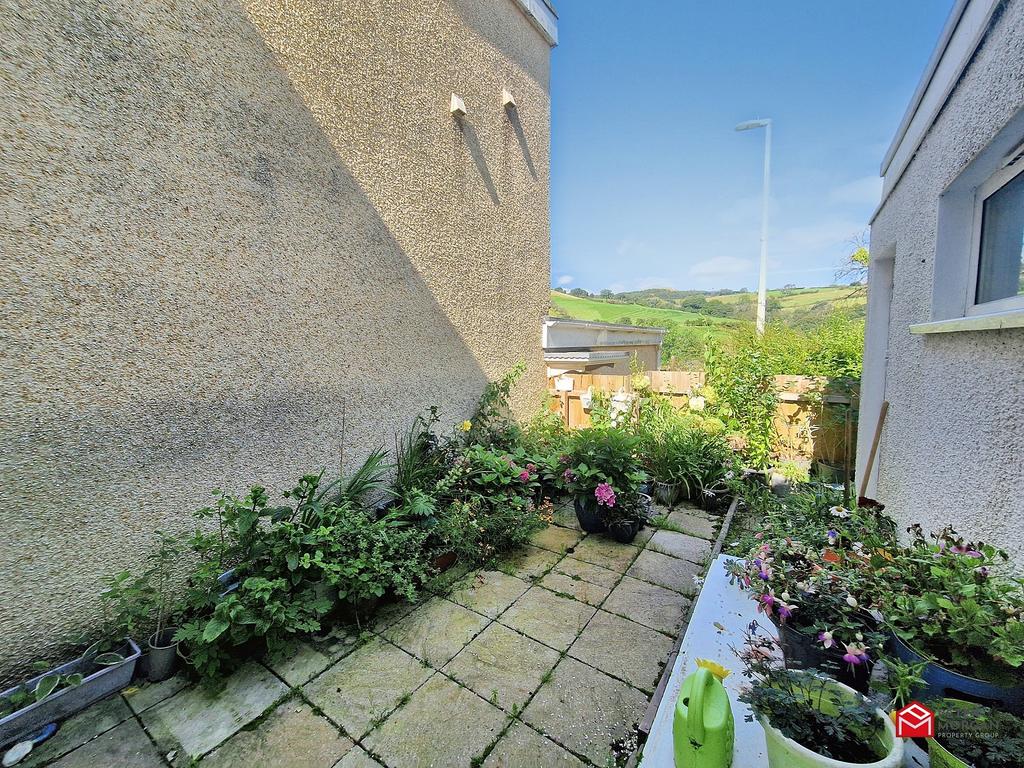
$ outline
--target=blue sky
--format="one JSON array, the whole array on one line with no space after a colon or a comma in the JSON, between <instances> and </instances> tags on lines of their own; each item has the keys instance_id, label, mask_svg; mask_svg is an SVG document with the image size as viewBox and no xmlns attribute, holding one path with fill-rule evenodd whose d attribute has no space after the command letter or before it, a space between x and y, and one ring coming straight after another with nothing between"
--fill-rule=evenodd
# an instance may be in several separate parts
<instances>
[{"instance_id":1,"label":"blue sky","mask_svg":"<svg viewBox=\"0 0 1024 768\"><path fill-rule=\"evenodd\" d=\"M773 117L773 197L769 236L769 286L829 284L852 239L865 228L880 198L879 166L944 24L953 0L731 0L724 2L685 0L558 0L560 44L552 56L552 283L570 288L629 290L652 287L695 288L755 288L759 240L763 131L733 132L737 122L759 117Z\"/></svg>"}]
</instances>

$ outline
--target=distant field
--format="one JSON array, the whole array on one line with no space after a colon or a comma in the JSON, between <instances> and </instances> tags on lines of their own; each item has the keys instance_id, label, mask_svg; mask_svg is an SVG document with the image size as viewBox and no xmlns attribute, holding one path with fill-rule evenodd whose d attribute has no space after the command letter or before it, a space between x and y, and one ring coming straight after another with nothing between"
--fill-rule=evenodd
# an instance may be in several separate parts
<instances>
[{"instance_id":1,"label":"distant field","mask_svg":"<svg viewBox=\"0 0 1024 768\"><path fill-rule=\"evenodd\" d=\"M863 296L852 299L848 298L854 289L849 286L831 286L826 287L768 291L768 296L777 298L781 302L783 310L790 310L807 309L823 302L828 302L837 307L851 307L863 305L866 300ZM748 293L746 294L732 294L720 296L709 296L708 300L719 301L723 303L735 303L745 297L755 299L757 294Z\"/></svg>"},{"instance_id":2,"label":"distant field","mask_svg":"<svg viewBox=\"0 0 1024 768\"><path fill-rule=\"evenodd\" d=\"M697 330L705 330L712 335L728 335L740 322L723 318L710 317L697 313L678 310L651 308L635 304L621 304L611 303L598 299L578 297L551 291L552 306L565 315L575 319L602 322L637 324L641 322L667 326L675 324L703 323L710 322L707 326L697 326Z\"/></svg>"}]
</instances>

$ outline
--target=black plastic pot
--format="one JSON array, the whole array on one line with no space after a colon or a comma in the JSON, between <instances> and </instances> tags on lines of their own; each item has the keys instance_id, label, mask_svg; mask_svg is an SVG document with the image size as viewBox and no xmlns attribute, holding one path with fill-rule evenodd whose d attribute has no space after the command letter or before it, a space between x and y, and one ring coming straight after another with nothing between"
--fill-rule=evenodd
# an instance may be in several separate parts
<instances>
[{"instance_id":1,"label":"black plastic pot","mask_svg":"<svg viewBox=\"0 0 1024 768\"><path fill-rule=\"evenodd\" d=\"M167 627L158 633L154 633L148 638L147 645L148 649L147 658L147 677L149 681L154 682L165 680L172 676L177 669L178 645L173 639L177 631L177 627Z\"/></svg>"},{"instance_id":2,"label":"black plastic pot","mask_svg":"<svg viewBox=\"0 0 1024 768\"><path fill-rule=\"evenodd\" d=\"M618 520L608 524L607 531L612 538L621 543L628 544L634 540L638 533L642 525L642 521L638 520Z\"/></svg>"},{"instance_id":3,"label":"black plastic pot","mask_svg":"<svg viewBox=\"0 0 1024 768\"><path fill-rule=\"evenodd\" d=\"M816 669L833 677L838 681L864 694L868 691L874 660L857 665L851 665L843 660L844 652L836 647L825 649L816 637L806 634L786 623L779 625L779 642L783 652L786 669Z\"/></svg>"},{"instance_id":4,"label":"black plastic pot","mask_svg":"<svg viewBox=\"0 0 1024 768\"><path fill-rule=\"evenodd\" d=\"M601 533L606 531L607 527L602 514L598 507L596 498L588 495L583 497L577 496L574 500L574 506L577 517L581 527L585 532L592 533Z\"/></svg>"}]
</instances>

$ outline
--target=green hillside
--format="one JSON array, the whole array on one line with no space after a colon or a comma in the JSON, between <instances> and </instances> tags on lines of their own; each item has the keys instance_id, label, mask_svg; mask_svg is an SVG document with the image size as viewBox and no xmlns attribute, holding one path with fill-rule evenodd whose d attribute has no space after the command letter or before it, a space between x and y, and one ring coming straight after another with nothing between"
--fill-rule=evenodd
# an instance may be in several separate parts
<instances>
[{"instance_id":1,"label":"green hillside","mask_svg":"<svg viewBox=\"0 0 1024 768\"><path fill-rule=\"evenodd\" d=\"M864 305L867 298L863 295L850 298L855 289L850 286L829 286L827 287L784 289L768 290L768 296L780 300L783 310L807 309L820 304L828 304L835 307L851 308ZM719 296L707 296L708 300L719 301L725 303L734 303L744 299L755 300L757 295L753 293L738 293Z\"/></svg>"},{"instance_id":2,"label":"green hillside","mask_svg":"<svg viewBox=\"0 0 1024 768\"><path fill-rule=\"evenodd\" d=\"M629 303L612 303L598 298L588 297L577 297L553 291L551 295L553 315L582 320L639 325L655 325L668 328L679 324L690 326L715 336L729 335L734 329L743 326L743 322L680 310L656 308Z\"/></svg>"}]
</instances>

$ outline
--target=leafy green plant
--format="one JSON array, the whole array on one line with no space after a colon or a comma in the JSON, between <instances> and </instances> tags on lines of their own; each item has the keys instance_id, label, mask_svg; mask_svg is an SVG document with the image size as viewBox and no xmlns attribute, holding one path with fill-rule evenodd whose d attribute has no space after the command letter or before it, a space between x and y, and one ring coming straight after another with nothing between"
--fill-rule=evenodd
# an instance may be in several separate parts
<instances>
[{"instance_id":1,"label":"leafy green plant","mask_svg":"<svg viewBox=\"0 0 1024 768\"><path fill-rule=\"evenodd\" d=\"M1024 579L999 576L995 570L1008 559L1005 552L987 544L966 542L950 527L928 539L918 525L910 529L914 539L910 546L872 554L868 572L875 581L875 588L882 592L883 612L894 631L912 647L950 668L970 676L1002 681L1008 675L1020 680L1024 675Z\"/></svg>"},{"instance_id":2,"label":"leafy green plant","mask_svg":"<svg viewBox=\"0 0 1024 768\"><path fill-rule=\"evenodd\" d=\"M521 434L521 430L512 417L510 402L512 389L526 371L525 363L520 362L499 379L488 383L485 387L465 435L467 445L478 445L490 448L511 449L518 444Z\"/></svg>"},{"instance_id":3,"label":"leafy green plant","mask_svg":"<svg viewBox=\"0 0 1024 768\"><path fill-rule=\"evenodd\" d=\"M152 634L160 634L167 625L168 618L174 612L171 571L182 554L182 546L177 539L159 531L155 534L159 545L146 556L148 564L145 570L137 576L128 571L123 571L110 578L105 589L101 594L105 607L111 615L112 633L116 636L133 636L143 642Z\"/></svg>"},{"instance_id":4,"label":"leafy green plant","mask_svg":"<svg viewBox=\"0 0 1024 768\"><path fill-rule=\"evenodd\" d=\"M79 658L79 662L75 666L75 671L67 673L51 672L40 677L30 689L27 685L20 686L5 697L0 697L0 717L5 717L35 703L40 702L62 690L80 685L84 679L102 667L113 666L125 662L123 654L103 649L111 646L105 639L91 644ZM31 665L37 672L45 672L51 668L49 662L37 661Z\"/></svg>"},{"instance_id":5,"label":"leafy green plant","mask_svg":"<svg viewBox=\"0 0 1024 768\"><path fill-rule=\"evenodd\" d=\"M778 642L763 632L758 633L756 624L747 634L745 646L741 654L745 662L745 676L752 680L752 686L740 694L740 700L750 705L754 713L747 716L748 721L757 716L765 720L785 736L821 756L844 762L861 763L874 762L884 755L879 736L884 726L873 704L862 697L849 694L836 686L834 681L811 670L804 671L788 670L775 661Z\"/></svg>"},{"instance_id":6,"label":"leafy green plant","mask_svg":"<svg viewBox=\"0 0 1024 768\"><path fill-rule=\"evenodd\" d=\"M928 703L936 713L935 740L957 758L975 768L1019 768L1024 750L1024 720L1014 715L977 704L947 699Z\"/></svg>"}]
</instances>

